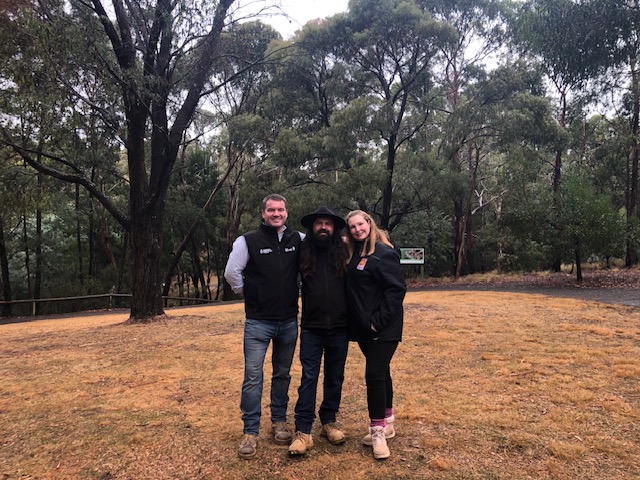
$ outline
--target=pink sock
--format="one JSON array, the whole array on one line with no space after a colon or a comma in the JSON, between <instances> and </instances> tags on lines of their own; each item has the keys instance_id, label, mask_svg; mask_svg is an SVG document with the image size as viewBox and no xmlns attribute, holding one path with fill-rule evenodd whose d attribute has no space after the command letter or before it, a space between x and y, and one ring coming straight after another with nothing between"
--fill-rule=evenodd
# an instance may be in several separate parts
<instances>
[{"instance_id":1,"label":"pink sock","mask_svg":"<svg viewBox=\"0 0 640 480\"><path fill-rule=\"evenodd\" d=\"M386 420L384 419L370 419L370 426L373 427L378 427L376 426L385 427L386 425Z\"/></svg>"},{"instance_id":2,"label":"pink sock","mask_svg":"<svg viewBox=\"0 0 640 480\"><path fill-rule=\"evenodd\" d=\"M393 408L386 408L385 411L385 418L388 418L394 415L394 413Z\"/></svg>"}]
</instances>

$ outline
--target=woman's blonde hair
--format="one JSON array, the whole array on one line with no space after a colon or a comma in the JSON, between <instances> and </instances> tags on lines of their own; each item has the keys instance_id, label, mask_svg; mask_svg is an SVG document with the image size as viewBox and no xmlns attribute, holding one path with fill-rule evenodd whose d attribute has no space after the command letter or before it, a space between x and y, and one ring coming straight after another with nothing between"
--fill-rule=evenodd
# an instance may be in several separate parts
<instances>
[{"instance_id":1,"label":"woman's blonde hair","mask_svg":"<svg viewBox=\"0 0 640 480\"><path fill-rule=\"evenodd\" d=\"M375 250L376 243L380 242L393 248L393 245L390 241L387 232L379 228L373 218L367 213L361 210L353 210L347 214L345 220L347 223L347 243L349 254L349 259L351 259L354 253L356 243L352 236L348 225L349 219L357 215L361 215L366 222L370 224L370 231L369 235L365 240L362 247L361 256L367 256L373 254Z\"/></svg>"}]
</instances>

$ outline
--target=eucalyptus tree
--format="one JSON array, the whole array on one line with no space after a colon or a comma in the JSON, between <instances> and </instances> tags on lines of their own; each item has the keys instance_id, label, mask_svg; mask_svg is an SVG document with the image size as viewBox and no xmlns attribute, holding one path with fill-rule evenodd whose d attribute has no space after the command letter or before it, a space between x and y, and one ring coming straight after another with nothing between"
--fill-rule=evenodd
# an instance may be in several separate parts
<instances>
[{"instance_id":1,"label":"eucalyptus tree","mask_svg":"<svg viewBox=\"0 0 640 480\"><path fill-rule=\"evenodd\" d=\"M607 69L607 81L603 81L604 92L616 100L607 105L616 112L615 124L621 127L618 133L628 139L628 153L624 156L629 173L627 181L626 196L627 232L627 246L625 260L627 267L638 263L638 248L640 244L637 237L637 229L640 218L639 200L640 162L640 2L636 0L585 0L585 6L591 14L584 26L583 39L591 49L595 48L598 53L605 49L604 54L595 57L596 65ZM626 120L622 125L617 121L623 118Z\"/></svg>"},{"instance_id":2,"label":"eucalyptus tree","mask_svg":"<svg viewBox=\"0 0 640 480\"><path fill-rule=\"evenodd\" d=\"M576 277L578 281L582 281L582 263L588 259L590 255L596 255L602 258L619 257L624 251L624 221L613 206L609 195L597 193L586 179L571 173L564 182L560 190L560 201L561 207L556 213L555 219L559 224L560 240L559 244L564 246L565 260L572 260L576 268Z\"/></svg>"},{"instance_id":3,"label":"eucalyptus tree","mask_svg":"<svg viewBox=\"0 0 640 480\"><path fill-rule=\"evenodd\" d=\"M131 321L137 322L146 321L163 312L160 283L162 279L160 261L163 241L162 236L167 191L171 174L181 145L204 92L216 88L216 79L212 77L214 67L223 54L220 41L222 33L231 20L230 9L235 0L173 2L166 0L147 0L132 3L114 0L108 4L100 0L86 2L73 0L63 5L54 1L42 1L23 13L20 19L38 31L46 33L48 40L60 38L72 28L87 40L82 44L85 56L69 56L76 75L52 75L47 81L69 95L74 95L79 104L91 105L101 113L102 119L118 132L126 152L126 168L129 185L128 212L124 212L103 192L61 151L45 152L49 162L39 162L34 152L37 148L32 139L22 142L15 138L8 127L11 121L3 121L4 142L12 146L33 168L62 180L79 184L91 192L130 234L133 266ZM102 98L91 98L91 84L115 87L119 95L108 103ZM61 72L72 70L54 62L58 57L46 58L41 55L40 60ZM46 49L45 35L40 35L38 48ZM60 24L69 25L65 30L56 29ZM12 78L13 82L20 86L20 78ZM58 49L66 45L60 41Z\"/></svg>"},{"instance_id":4,"label":"eucalyptus tree","mask_svg":"<svg viewBox=\"0 0 640 480\"><path fill-rule=\"evenodd\" d=\"M265 93L265 83L269 80L268 69L265 61L270 42L281 39L279 34L269 26L258 21L232 24L221 38L221 48L225 53L214 67L214 73L221 83L204 92L204 107L196 115L194 123L202 138L209 138L207 148L211 151L208 159L211 163L210 174L216 172L218 176L201 202L202 215L206 214L214 204L220 204L217 198L223 192L227 204L224 228L219 228L220 242L208 239L207 244L215 243L218 248L208 250L217 252L215 268L217 276L222 280L223 266L239 229L240 219L245 207L244 201L239 192L246 169L257 168L261 162L259 152L266 150L270 129L267 121L257 114L259 100ZM174 251L174 255L166 271L163 286L163 295L168 295L174 271L184 250L192 243L196 228L205 223L199 216L185 231L183 241ZM230 287L225 289L225 299L231 295ZM256 189L253 183L247 189Z\"/></svg>"},{"instance_id":5,"label":"eucalyptus tree","mask_svg":"<svg viewBox=\"0 0 640 480\"><path fill-rule=\"evenodd\" d=\"M442 105L438 110L438 122L441 126L442 134L439 146L439 154L445 159L450 170L449 181L455 183L450 185L449 192L453 205L452 213L454 233L454 274L474 273L474 214L485 209L499 198L499 192L492 188L489 181L490 171L482 165L488 163L495 148L495 116L491 118L493 105L504 102L512 90L508 89L501 95L489 96L484 92L491 84L487 80L490 71L499 65L499 55L506 36L504 17L508 11L508 2L489 0L422 0L418 2L423 10L430 13L434 18L449 22L456 31L456 41L442 45L438 53L435 79L442 95Z\"/></svg>"},{"instance_id":6,"label":"eucalyptus tree","mask_svg":"<svg viewBox=\"0 0 640 480\"><path fill-rule=\"evenodd\" d=\"M267 163L280 172L278 185L287 195L292 207L291 218L296 217L296 210L305 211L316 207L320 203L327 203L339 210L347 210L351 198L357 194L348 189L348 171L361 162L362 145L357 134L359 128L350 122L345 114L359 94L354 81L348 74L349 66L340 60L335 52L335 36L332 29L334 17L326 20L309 22L291 40L284 42L275 42L272 48L274 52L268 92L260 99L258 113L271 124L273 141L265 152Z\"/></svg>"},{"instance_id":7,"label":"eucalyptus tree","mask_svg":"<svg viewBox=\"0 0 640 480\"><path fill-rule=\"evenodd\" d=\"M627 219L627 234L626 263L629 267L637 262L637 243L634 239L634 226L638 221L639 144L638 137L640 133L640 70L637 65L640 52L640 38L638 34L640 23L640 6L636 0L593 0L569 1L534 0L524 3L518 22L519 38L537 54L553 72L560 72L566 80L574 80L582 86L590 79L592 83L592 90L598 94L597 103L606 107L608 115L613 111L618 118L626 117L626 123L613 122L622 129L619 133L628 140L628 152L618 157L628 170L625 189L625 207ZM610 97L614 102L607 101Z\"/></svg>"},{"instance_id":8,"label":"eucalyptus tree","mask_svg":"<svg viewBox=\"0 0 640 480\"><path fill-rule=\"evenodd\" d=\"M372 142L380 149L374 156L379 156L383 173L379 198L368 208L379 215L382 228L392 230L412 207L412 200L394 201L395 177L401 150L407 143L426 127L433 113L434 90L433 68L437 53L444 45L455 41L457 35L450 24L443 20L436 20L413 0L352 0L349 4L349 10L345 15L336 17L333 30L336 41L336 52L341 61L350 66L349 75L360 87L364 93L358 100L361 128L368 133L368 142Z\"/></svg>"},{"instance_id":9,"label":"eucalyptus tree","mask_svg":"<svg viewBox=\"0 0 640 480\"><path fill-rule=\"evenodd\" d=\"M580 98L588 81L603 69L596 56L606 54L598 45L597 40L585 48L585 27L591 14L581 3L570 0L532 0L520 4L512 25L513 41L519 51L541 65L555 91L557 102L555 117L559 125L569 133L572 121L581 120L580 108L584 106L584 101ZM563 168L563 159L569 144L559 144L554 153L552 162L553 166L552 187L555 210L560 208L559 199ZM559 272L561 265L560 249L556 249L557 254L553 262L553 269Z\"/></svg>"}]
</instances>

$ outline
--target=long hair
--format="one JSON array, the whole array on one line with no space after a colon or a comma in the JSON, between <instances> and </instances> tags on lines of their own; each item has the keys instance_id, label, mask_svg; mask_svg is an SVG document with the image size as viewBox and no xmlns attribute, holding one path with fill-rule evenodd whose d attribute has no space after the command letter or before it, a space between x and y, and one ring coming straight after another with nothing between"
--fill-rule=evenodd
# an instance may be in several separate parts
<instances>
[{"instance_id":1,"label":"long hair","mask_svg":"<svg viewBox=\"0 0 640 480\"><path fill-rule=\"evenodd\" d=\"M326 246L329 263L337 277L342 277L346 275L347 261L349 257L348 252L347 245L337 231L334 231L328 246ZM324 247L319 247L315 244L313 230L308 228L305 239L301 242L299 257L299 271L304 279L315 272L317 255L317 250Z\"/></svg>"},{"instance_id":2,"label":"long hair","mask_svg":"<svg viewBox=\"0 0 640 480\"><path fill-rule=\"evenodd\" d=\"M356 242L351 234L348 223L350 218L357 215L361 215L370 226L370 231L369 235L363 242L362 250L358 253L362 256L368 256L374 254L376 243L380 242L393 248L393 245L390 241L387 232L379 228L373 218L367 213L361 210L354 210L349 212L345 219L347 223L347 239L348 255L349 261L352 257L356 246Z\"/></svg>"}]
</instances>

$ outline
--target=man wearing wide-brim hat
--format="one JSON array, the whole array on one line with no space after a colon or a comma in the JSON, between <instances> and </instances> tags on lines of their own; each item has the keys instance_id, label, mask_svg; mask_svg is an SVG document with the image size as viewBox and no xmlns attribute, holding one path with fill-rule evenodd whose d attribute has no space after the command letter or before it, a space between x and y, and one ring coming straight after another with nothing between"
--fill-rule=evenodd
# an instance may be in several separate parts
<instances>
[{"instance_id":1,"label":"man wearing wide-brim hat","mask_svg":"<svg viewBox=\"0 0 640 480\"><path fill-rule=\"evenodd\" d=\"M306 236L300 247L299 264L302 281L302 308L300 340L300 360L302 367L302 375L295 412L295 433L288 452L292 455L303 455L313 446L312 428L315 418L316 394L322 359L324 355L324 371L323 398L318 411L321 424L321 435L334 445L343 444L347 436L337 427L336 418L340 404L345 365L348 351L348 305L346 295L346 269L348 254L345 242L341 238L340 232L346 225L343 219L326 206L321 206L315 211L303 217L300 222L307 230Z\"/></svg>"}]
</instances>

